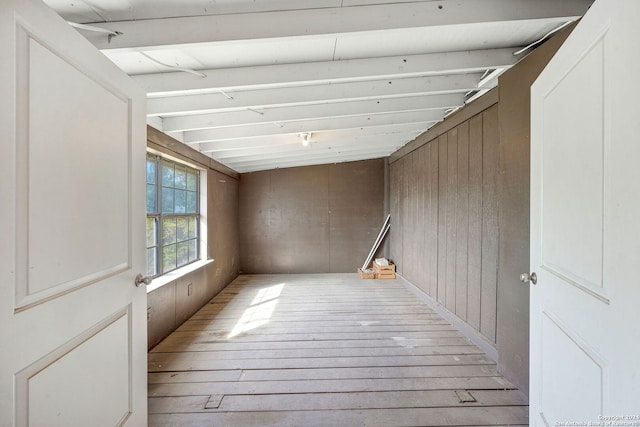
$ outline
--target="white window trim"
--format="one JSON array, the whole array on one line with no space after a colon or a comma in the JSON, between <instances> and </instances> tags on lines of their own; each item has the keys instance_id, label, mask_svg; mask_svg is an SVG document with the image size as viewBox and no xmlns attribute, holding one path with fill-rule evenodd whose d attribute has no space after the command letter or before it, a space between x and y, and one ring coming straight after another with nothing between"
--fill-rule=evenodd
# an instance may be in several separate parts
<instances>
[{"instance_id":1,"label":"white window trim","mask_svg":"<svg viewBox=\"0 0 640 427\"><path fill-rule=\"evenodd\" d=\"M200 260L191 263L170 272L162 274L154 278L150 284L146 286L147 294L214 262L214 258L207 258L208 251L207 242L207 224L208 220L207 213L208 192L207 181L207 177L208 169L198 164L191 163L162 151L147 147L147 152L187 166L200 171L199 193L200 195L200 213L199 211L200 221L199 237L200 245Z\"/></svg>"}]
</instances>

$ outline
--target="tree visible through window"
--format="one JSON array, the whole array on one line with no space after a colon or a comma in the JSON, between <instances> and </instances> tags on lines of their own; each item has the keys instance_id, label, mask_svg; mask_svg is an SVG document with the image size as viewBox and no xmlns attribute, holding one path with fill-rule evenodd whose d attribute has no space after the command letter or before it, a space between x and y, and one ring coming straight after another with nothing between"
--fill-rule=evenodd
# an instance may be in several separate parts
<instances>
[{"instance_id":1,"label":"tree visible through window","mask_svg":"<svg viewBox=\"0 0 640 427\"><path fill-rule=\"evenodd\" d=\"M147 265L147 275L154 276L169 272L199 259L199 171L186 165L151 154L147 154L146 173L146 199L147 221L146 227Z\"/></svg>"}]
</instances>

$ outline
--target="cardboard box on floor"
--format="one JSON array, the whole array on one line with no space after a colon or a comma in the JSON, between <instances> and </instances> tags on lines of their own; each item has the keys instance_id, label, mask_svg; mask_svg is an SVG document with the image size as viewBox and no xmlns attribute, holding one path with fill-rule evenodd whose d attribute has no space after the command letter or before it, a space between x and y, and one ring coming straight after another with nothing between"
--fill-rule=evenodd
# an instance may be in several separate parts
<instances>
[{"instance_id":1,"label":"cardboard box on floor","mask_svg":"<svg viewBox=\"0 0 640 427\"><path fill-rule=\"evenodd\" d=\"M381 265L374 261L373 263L373 267L375 274L376 279L395 279L395 266L392 262L388 262L388 266Z\"/></svg>"},{"instance_id":2,"label":"cardboard box on floor","mask_svg":"<svg viewBox=\"0 0 640 427\"><path fill-rule=\"evenodd\" d=\"M376 278L375 271L368 269L363 271L362 269L358 268L357 272L361 279L374 279Z\"/></svg>"}]
</instances>

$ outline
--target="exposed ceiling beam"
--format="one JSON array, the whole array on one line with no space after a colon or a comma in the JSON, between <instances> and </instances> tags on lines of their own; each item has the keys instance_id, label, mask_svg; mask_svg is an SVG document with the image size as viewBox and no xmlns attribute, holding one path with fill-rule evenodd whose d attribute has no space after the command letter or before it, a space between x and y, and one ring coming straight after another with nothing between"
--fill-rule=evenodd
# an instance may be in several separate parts
<instances>
[{"instance_id":1,"label":"exposed ceiling beam","mask_svg":"<svg viewBox=\"0 0 640 427\"><path fill-rule=\"evenodd\" d=\"M463 74L461 75L439 76L386 80L382 80L282 88L251 91L228 92L226 96L220 93L147 99L147 113L151 116L165 116L189 114L200 114L225 110L245 110L249 108L319 104L328 102L373 99L419 95L465 92L476 88L481 74Z\"/></svg>"},{"instance_id":2,"label":"exposed ceiling beam","mask_svg":"<svg viewBox=\"0 0 640 427\"><path fill-rule=\"evenodd\" d=\"M396 146L403 145L406 141L411 140L418 136L419 132L397 134L377 135L357 138L339 139L328 141L317 141L313 135L311 138L311 149L332 147L331 148L367 146L371 147L376 146L387 145ZM303 147L299 138L290 143L256 148L257 147L241 147L231 150L219 151L212 153L212 157L218 160L233 159L243 158L248 159L254 156L257 158L276 158L282 153L286 153L300 149L309 150L309 147Z\"/></svg>"},{"instance_id":3,"label":"exposed ceiling beam","mask_svg":"<svg viewBox=\"0 0 640 427\"><path fill-rule=\"evenodd\" d=\"M481 89L492 89L498 85L498 77L504 73L509 67L499 67L496 68L481 79L477 86Z\"/></svg>"},{"instance_id":4,"label":"exposed ceiling beam","mask_svg":"<svg viewBox=\"0 0 640 427\"><path fill-rule=\"evenodd\" d=\"M268 161L291 161L307 159L313 154L313 157L336 158L345 155L361 153L368 151L372 151L378 153L390 153L396 150L399 145L389 143L372 146L363 145L359 146L346 146L333 148L325 147L293 147L288 153L279 153L279 155L253 156L249 156L233 159L225 159L225 162L231 165L239 165L253 162Z\"/></svg>"},{"instance_id":5,"label":"exposed ceiling beam","mask_svg":"<svg viewBox=\"0 0 640 427\"><path fill-rule=\"evenodd\" d=\"M242 163L236 163L231 166L233 169L240 173L262 170L280 168L294 167L312 165L334 163L340 163L344 162L386 157L390 154L389 150L374 151L366 150L358 153L352 153L313 157L311 156L296 160L278 161L269 160L265 161L258 161Z\"/></svg>"},{"instance_id":6,"label":"exposed ceiling beam","mask_svg":"<svg viewBox=\"0 0 640 427\"><path fill-rule=\"evenodd\" d=\"M457 0L456 2L428 1L305 10L298 10L158 19L131 21L110 22L104 25L122 34L116 37L96 37L93 33L86 36L100 49L141 50L196 43L209 43L233 40L251 40L286 37L301 37L342 34L409 28L444 26L520 20L546 20L560 22L576 19L585 13L592 1L586 0Z\"/></svg>"},{"instance_id":7,"label":"exposed ceiling beam","mask_svg":"<svg viewBox=\"0 0 640 427\"><path fill-rule=\"evenodd\" d=\"M412 133L422 133L424 129L428 128L430 123L426 122L416 122L418 123L399 124L395 124L387 126L379 126L325 131L313 133L312 137L314 142L330 142L336 140L352 140L374 136L383 136L394 137L395 134ZM220 140L211 142L190 144L194 148L204 153L223 152L221 151L231 150L268 147L273 147L281 145L286 145L294 143L299 144L301 139L295 134L283 134L281 135L271 135L242 139Z\"/></svg>"},{"instance_id":8,"label":"exposed ceiling beam","mask_svg":"<svg viewBox=\"0 0 640 427\"><path fill-rule=\"evenodd\" d=\"M380 126L403 123L428 122L436 122L442 119L444 112L437 110L418 111L372 115L366 116L346 117L305 121L291 122L282 127L270 124L249 126L240 126L184 132L184 142L190 144L226 139L241 138L256 136L275 135L285 133L295 134L299 133L331 130L361 128L361 127Z\"/></svg>"},{"instance_id":9,"label":"exposed ceiling beam","mask_svg":"<svg viewBox=\"0 0 640 427\"><path fill-rule=\"evenodd\" d=\"M148 74L132 76L143 88L149 97L167 96L173 93L191 94L233 90L268 88L274 86L291 86L301 84L315 84L331 82L340 82L413 77L454 73L470 73L510 66L520 57L513 55L514 48L453 52L346 60L219 69L199 70L207 77L201 78L182 72L172 72Z\"/></svg>"},{"instance_id":10,"label":"exposed ceiling beam","mask_svg":"<svg viewBox=\"0 0 640 427\"><path fill-rule=\"evenodd\" d=\"M464 101L464 95L460 93L428 96L418 96L402 98L394 98L308 105L304 105L293 108L287 107L237 111L173 117L163 119L163 130L167 132L184 131L233 126L288 122L293 121L385 113L407 111L434 109L446 109L461 105Z\"/></svg>"},{"instance_id":11,"label":"exposed ceiling beam","mask_svg":"<svg viewBox=\"0 0 640 427\"><path fill-rule=\"evenodd\" d=\"M153 1L145 0L141 1L129 0L86 0L80 1L66 0L44 0L67 19L82 22L120 21L131 19L151 19L178 16L196 16L204 14L221 15L236 13L245 13L277 10L308 9L323 7L336 7L341 5L370 4L376 2L369 0L316 0L301 2L297 0L271 0L265 1L227 0L219 1L205 0Z\"/></svg>"}]
</instances>

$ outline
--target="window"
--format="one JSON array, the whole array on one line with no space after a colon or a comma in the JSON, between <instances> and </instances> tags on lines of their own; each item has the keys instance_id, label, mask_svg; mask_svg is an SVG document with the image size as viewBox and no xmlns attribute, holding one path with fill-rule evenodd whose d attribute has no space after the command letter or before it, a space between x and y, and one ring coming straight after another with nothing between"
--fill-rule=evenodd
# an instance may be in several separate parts
<instances>
[{"instance_id":1,"label":"window","mask_svg":"<svg viewBox=\"0 0 640 427\"><path fill-rule=\"evenodd\" d=\"M193 262L199 260L199 222L200 218L199 199L199 171L183 164L152 154L147 154L146 169L146 209L147 213L146 234L147 260L147 275L153 277L169 272Z\"/></svg>"}]
</instances>

